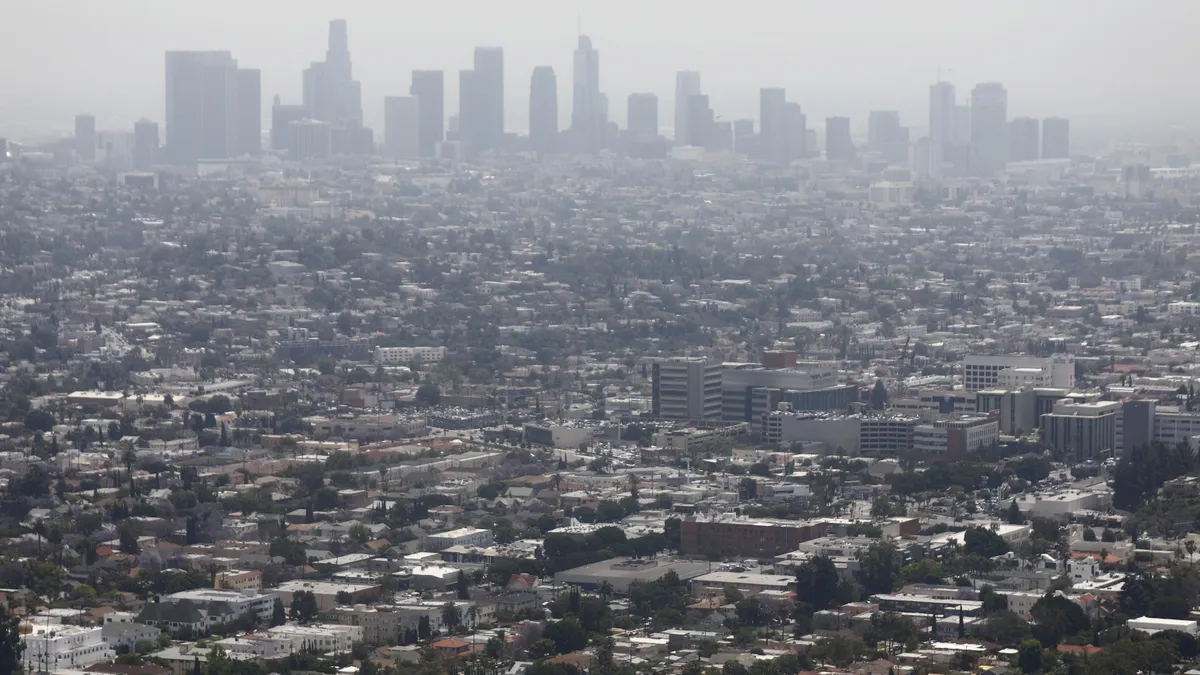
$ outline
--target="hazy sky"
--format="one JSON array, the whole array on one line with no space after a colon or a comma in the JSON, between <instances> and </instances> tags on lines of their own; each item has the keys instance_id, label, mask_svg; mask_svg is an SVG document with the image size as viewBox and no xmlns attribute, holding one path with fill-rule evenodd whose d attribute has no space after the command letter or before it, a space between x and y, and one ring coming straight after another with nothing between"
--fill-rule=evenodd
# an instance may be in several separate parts
<instances>
[{"instance_id":1,"label":"hazy sky","mask_svg":"<svg viewBox=\"0 0 1200 675\"><path fill-rule=\"evenodd\" d=\"M758 117L758 88L785 86L790 100L801 102L814 128L828 115L850 115L857 133L870 109L899 109L904 123L923 128L927 121L928 89L940 64L964 102L975 82L999 80L1008 88L1010 116L1069 116L1078 130L1124 127L1133 121L1155 126L1188 125L1200 118L1200 93L1195 72L1200 50L1193 33L1200 24L1200 2L1193 0L1006 0L1002 2L861 0L411 0L203 0L8 0L0 35L0 132L16 137L43 132L69 132L75 112L93 112L101 129L130 127L139 116L162 121L165 49L228 49L242 66L262 69L265 117L273 94L298 103L303 68L324 56L328 19L347 18L355 77L362 82L365 117L379 131L384 95L407 94L411 69L445 69L447 115L457 111L457 70L471 67L473 46L491 43L505 48L506 128L522 132L526 127L530 74L535 65L551 65L557 70L561 118L570 119L571 58L580 24L601 55L601 88L609 95L612 118L624 125L626 96L640 90L659 94L661 127L671 128L675 70L698 69L717 115L723 118Z\"/></svg>"}]
</instances>

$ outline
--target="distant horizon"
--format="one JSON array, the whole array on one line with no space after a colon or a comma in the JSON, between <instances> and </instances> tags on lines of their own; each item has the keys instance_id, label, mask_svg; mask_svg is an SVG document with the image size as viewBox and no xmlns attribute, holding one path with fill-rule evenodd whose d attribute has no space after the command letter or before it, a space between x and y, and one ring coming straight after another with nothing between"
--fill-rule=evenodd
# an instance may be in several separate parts
<instances>
[{"instance_id":1,"label":"distant horizon","mask_svg":"<svg viewBox=\"0 0 1200 675\"><path fill-rule=\"evenodd\" d=\"M822 134L825 117L849 116L855 138L865 136L869 110L897 110L915 140L928 125L928 91L937 78L954 84L960 105L978 82L1002 82L1009 92L1008 117L1070 118L1076 147L1113 141L1195 144L1200 95L1190 85L1190 64L1200 62L1200 50L1187 35L1191 26L1200 25L1200 3L1160 1L1133 15L1117 2L1006 3L1003 7L965 5L938 0L902 7L876 0L818 7L768 0L746 7L707 0L665 0L648 6L620 0L603 3L513 0L502 7L466 0L451 6L402 7L367 0L342 8L313 0L240 3L218 0L203 6L166 6L146 0L126 0L113 7L58 0L46 0L23 9L21 19L0 26L0 54L11 66L0 73L0 135L17 140L69 136L75 114L94 114L98 131L129 130L142 117L164 124L164 53L171 50L213 49L229 51L241 67L261 70L264 130L269 128L270 106L276 94L285 103L299 103L302 70L324 58L329 20L346 19L355 78L362 83L364 121L380 134L384 96L407 95L412 69L445 71L445 118L458 111L458 71L470 68L475 46L502 46L505 56L505 130L524 134L528 127L529 80L535 65L551 65L557 75L560 129L568 127L572 112L572 59L580 29L599 51L601 91L608 96L610 119L625 127L627 96L646 91L658 95L660 129L668 136L673 126L675 72L696 69L717 117L759 121L758 91L778 86L803 107L811 128Z\"/></svg>"}]
</instances>

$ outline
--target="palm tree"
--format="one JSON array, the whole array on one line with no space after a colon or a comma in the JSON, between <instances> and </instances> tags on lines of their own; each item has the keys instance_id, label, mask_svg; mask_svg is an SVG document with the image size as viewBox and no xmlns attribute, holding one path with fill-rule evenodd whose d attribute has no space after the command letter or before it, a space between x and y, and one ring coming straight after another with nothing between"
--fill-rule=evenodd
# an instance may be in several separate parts
<instances>
[{"instance_id":1,"label":"palm tree","mask_svg":"<svg viewBox=\"0 0 1200 675\"><path fill-rule=\"evenodd\" d=\"M37 536L37 543L38 547L37 552L40 559L41 553L42 538L45 531L45 526L42 520L38 519L33 523L32 530Z\"/></svg>"},{"instance_id":2,"label":"palm tree","mask_svg":"<svg viewBox=\"0 0 1200 675\"><path fill-rule=\"evenodd\" d=\"M603 581L597 589L598 594L606 604L612 596L614 591L613 586L607 581Z\"/></svg>"},{"instance_id":3,"label":"palm tree","mask_svg":"<svg viewBox=\"0 0 1200 675\"><path fill-rule=\"evenodd\" d=\"M1197 545L1194 540L1188 539L1185 543L1185 547L1188 553L1189 561L1195 552Z\"/></svg>"}]
</instances>

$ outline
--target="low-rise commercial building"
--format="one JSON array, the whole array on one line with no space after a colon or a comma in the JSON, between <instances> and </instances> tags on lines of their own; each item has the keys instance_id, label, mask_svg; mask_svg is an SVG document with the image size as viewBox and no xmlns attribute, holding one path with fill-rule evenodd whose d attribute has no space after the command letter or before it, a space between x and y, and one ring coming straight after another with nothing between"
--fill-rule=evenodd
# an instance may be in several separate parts
<instances>
[{"instance_id":1,"label":"low-rise commercial building","mask_svg":"<svg viewBox=\"0 0 1200 675\"><path fill-rule=\"evenodd\" d=\"M825 535L825 525L819 522L755 519L732 517L711 520L694 517L684 518L681 527L681 552L690 555L715 555L757 557L772 557L796 549L802 543Z\"/></svg>"}]
</instances>

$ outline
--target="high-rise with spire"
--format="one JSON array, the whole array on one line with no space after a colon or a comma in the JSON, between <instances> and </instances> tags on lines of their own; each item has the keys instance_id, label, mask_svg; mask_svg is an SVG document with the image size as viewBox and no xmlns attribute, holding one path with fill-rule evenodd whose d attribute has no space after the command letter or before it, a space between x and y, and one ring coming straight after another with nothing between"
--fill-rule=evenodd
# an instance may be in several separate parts
<instances>
[{"instance_id":1,"label":"high-rise with spire","mask_svg":"<svg viewBox=\"0 0 1200 675\"><path fill-rule=\"evenodd\" d=\"M574 68L572 130L583 142L583 146L593 152L601 147L607 121L599 86L599 52L594 49L589 36L579 35L578 46L574 54Z\"/></svg>"},{"instance_id":2,"label":"high-rise with spire","mask_svg":"<svg viewBox=\"0 0 1200 675\"><path fill-rule=\"evenodd\" d=\"M330 22L328 46L325 60L313 63L304 73L303 79L304 103L312 118L338 126L360 126L363 119L360 84L353 79L346 20L337 19Z\"/></svg>"}]
</instances>

